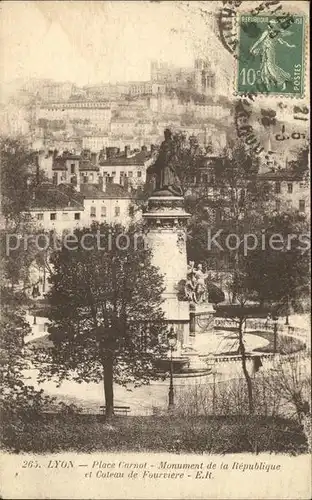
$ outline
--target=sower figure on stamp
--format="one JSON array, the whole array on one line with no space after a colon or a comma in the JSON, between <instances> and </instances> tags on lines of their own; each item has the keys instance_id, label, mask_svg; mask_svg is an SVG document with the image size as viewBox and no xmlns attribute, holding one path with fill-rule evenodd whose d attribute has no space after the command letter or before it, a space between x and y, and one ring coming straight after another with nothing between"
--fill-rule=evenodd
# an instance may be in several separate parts
<instances>
[{"instance_id":1,"label":"sower figure on stamp","mask_svg":"<svg viewBox=\"0 0 312 500\"><path fill-rule=\"evenodd\" d=\"M285 90L287 82L291 82L292 78L290 74L278 66L275 61L276 53L276 44L285 45L290 48L296 47L296 46L287 42L282 38L292 35L292 32L285 30L279 26L276 20L269 20L267 29L263 32L259 39L254 43L250 49L250 53L257 56L260 52L261 59L260 70L260 75L261 79L268 89L270 89L271 84L281 86L281 90Z\"/></svg>"}]
</instances>

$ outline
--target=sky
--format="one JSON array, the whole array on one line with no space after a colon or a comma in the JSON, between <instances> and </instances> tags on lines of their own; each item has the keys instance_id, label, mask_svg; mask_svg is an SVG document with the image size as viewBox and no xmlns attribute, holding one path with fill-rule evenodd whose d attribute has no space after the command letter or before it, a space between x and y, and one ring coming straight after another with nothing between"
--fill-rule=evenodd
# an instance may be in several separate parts
<instances>
[{"instance_id":1,"label":"sky","mask_svg":"<svg viewBox=\"0 0 312 500\"><path fill-rule=\"evenodd\" d=\"M157 59L173 63L179 66L192 66L201 42L206 43L211 35L209 19L205 21L196 13L195 2L191 9L187 7L187 2L95 1L63 1L1 1L0 30L0 72L2 81L7 82L17 78L49 78L60 81L72 81L79 85L111 81L148 80L150 75L150 60Z\"/></svg>"}]
</instances>

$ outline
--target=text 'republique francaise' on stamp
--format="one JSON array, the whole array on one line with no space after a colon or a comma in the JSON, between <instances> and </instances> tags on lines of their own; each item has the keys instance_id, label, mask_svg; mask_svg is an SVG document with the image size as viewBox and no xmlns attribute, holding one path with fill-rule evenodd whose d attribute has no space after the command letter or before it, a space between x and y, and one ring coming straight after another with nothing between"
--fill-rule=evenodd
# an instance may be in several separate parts
<instances>
[{"instance_id":1,"label":"text 'republique francaise' on stamp","mask_svg":"<svg viewBox=\"0 0 312 500\"><path fill-rule=\"evenodd\" d=\"M241 95L251 94L258 95L274 95L300 98L304 97L306 68L305 59L305 49L306 23L305 16L292 14L268 14L262 13L258 15L239 13L237 21L238 27L237 60L237 69L235 78L236 94Z\"/></svg>"}]
</instances>

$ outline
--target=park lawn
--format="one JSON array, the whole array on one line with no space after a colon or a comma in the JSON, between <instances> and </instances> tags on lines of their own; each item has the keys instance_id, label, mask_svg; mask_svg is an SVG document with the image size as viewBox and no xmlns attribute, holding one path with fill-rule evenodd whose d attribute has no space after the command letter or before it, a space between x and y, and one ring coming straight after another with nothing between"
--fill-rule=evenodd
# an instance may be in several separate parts
<instances>
[{"instance_id":1,"label":"park lawn","mask_svg":"<svg viewBox=\"0 0 312 500\"><path fill-rule=\"evenodd\" d=\"M2 449L15 453L25 452L46 453L71 451L88 452L162 452L185 453L212 453L216 454L250 452L254 453L267 452L297 454L307 452L306 439L299 425L294 421L278 418L241 416L223 417L201 416L189 418L178 415L140 416L115 417L109 425L100 416L77 414L45 414L35 419L11 419L7 422L3 422Z\"/></svg>"}]
</instances>

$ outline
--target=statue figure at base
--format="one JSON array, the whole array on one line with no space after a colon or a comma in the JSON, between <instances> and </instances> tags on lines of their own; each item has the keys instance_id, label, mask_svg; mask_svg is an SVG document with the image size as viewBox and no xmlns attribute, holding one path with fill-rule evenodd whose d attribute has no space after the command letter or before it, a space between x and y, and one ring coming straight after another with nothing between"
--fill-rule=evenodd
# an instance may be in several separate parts
<instances>
[{"instance_id":1,"label":"statue figure at base","mask_svg":"<svg viewBox=\"0 0 312 500\"><path fill-rule=\"evenodd\" d=\"M196 269L193 261L190 261L188 265L187 272L187 278L185 283L185 287L184 291L186 300L187 300L196 304L203 302L207 299L206 295L207 289L207 285L206 281L209 274L203 272L201 263Z\"/></svg>"},{"instance_id":2,"label":"statue figure at base","mask_svg":"<svg viewBox=\"0 0 312 500\"><path fill-rule=\"evenodd\" d=\"M182 196L181 184L175 165L173 164L174 148L174 143L172 137L172 132L167 128L164 132L165 140L161 144L158 156L154 164L147 169L148 176L155 176L155 191L160 191L165 190L176 196Z\"/></svg>"},{"instance_id":3,"label":"statue figure at base","mask_svg":"<svg viewBox=\"0 0 312 500\"><path fill-rule=\"evenodd\" d=\"M195 277L197 281L196 294L197 298L197 302L201 302L205 301L205 296L207 289L206 278L207 280L208 274L209 273L204 273L202 269L202 265L198 263L198 267L195 273Z\"/></svg>"}]
</instances>

